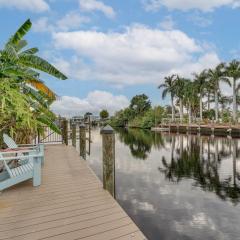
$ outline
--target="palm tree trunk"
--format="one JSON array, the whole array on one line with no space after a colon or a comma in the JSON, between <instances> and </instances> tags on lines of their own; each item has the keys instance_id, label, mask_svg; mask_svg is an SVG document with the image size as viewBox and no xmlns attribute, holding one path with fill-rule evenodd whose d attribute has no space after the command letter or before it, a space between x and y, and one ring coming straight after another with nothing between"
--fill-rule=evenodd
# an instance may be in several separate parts
<instances>
[{"instance_id":1,"label":"palm tree trunk","mask_svg":"<svg viewBox=\"0 0 240 240\"><path fill-rule=\"evenodd\" d=\"M210 109L210 93L208 91L207 100L207 106L209 112Z\"/></svg>"},{"instance_id":2,"label":"palm tree trunk","mask_svg":"<svg viewBox=\"0 0 240 240\"><path fill-rule=\"evenodd\" d=\"M173 96L171 96L171 100L172 110L172 123L175 119L175 111L174 104L174 100Z\"/></svg>"},{"instance_id":3,"label":"palm tree trunk","mask_svg":"<svg viewBox=\"0 0 240 240\"><path fill-rule=\"evenodd\" d=\"M180 121L182 124L183 120L183 103L181 97L180 99Z\"/></svg>"},{"instance_id":4,"label":"palm tree trunk","mask_svg":"<svg viewBox=\"0 0 240 240\"><path fill-rule=\"evenodd\" d=\"M237 151L236 140L233 140L233 150L232 154L233 162L233 183L235 187L236 184L236 174L237 176L236 171L236 161Z\"/></svg>"},{"instance_id":5,"label":"palm tree trunk","mask_svg":"<svg viewBox=\"0 0 240 240\"><path fill-rule=\"evenodd\" d=\"M221 117L223 121L223 119L224 111L225 107L223 102L222 104L221 107L222 105L221 112Z\"/></svg>"},{"instance_id":6,"label":"palm tree trunk","mask_svg":"<svg viewBox=\"0 0 240 240\"><path fill-rule=\"evenodd\" d=\"M237 118L237 109L236 104L237 106L236 99L236 81L237 80L233 79L233 90L232 88L233 92L233 121L236 122Z\"/></svg>"},{"instance_id":7,"label":"palm tree trunk","mask_svg":"<svg viewBox=\"0 0 240 240\"><path fill-rule=\"evenodd\" d=\"M199 137L199 152L200 150L199 155L200 162L202 162L203 158L203 140L200 134Z\"/></svg>"},{"instance_id":8,"label":"palm tree trunk","mask_svg":"<svg viewBox=\"0 0 240 240\"><path fill-rule=\"evenodd\" d=\"M215 92L215 119L217 123L218 121L218 89L216 89Z\"/></svg>"},{"instance_id":9,"label":"palm tree trunk","mask_svg":"<svg viewBox=\"0 0 240 240\"><path fill-rule=\"evenodd\" d=\"M203 108L202 97L202 93L200 93L200 121L204 120L203 119Z\"/></svg>"},{"instance_id":10,"label":"palm tree trunk","mask_svg":"<svg viewBox=\"0 0 240 240\"><path fill-rule=\"evenodd\" d=\"M189 113L188 111L189 115L189 124L191 124L192 119L192 115L191 106L189 103Z\"/></svg>"},{"instance_id":11,"label":"palm tree trunk","mask_svg":"<svg viewBox=\"0 0 240 240\"><path fill-rule=\"evenodd\" d=\"M182 159L183 149L183 135L180 135L180 156Z\"/></svg>"}]
</instances>

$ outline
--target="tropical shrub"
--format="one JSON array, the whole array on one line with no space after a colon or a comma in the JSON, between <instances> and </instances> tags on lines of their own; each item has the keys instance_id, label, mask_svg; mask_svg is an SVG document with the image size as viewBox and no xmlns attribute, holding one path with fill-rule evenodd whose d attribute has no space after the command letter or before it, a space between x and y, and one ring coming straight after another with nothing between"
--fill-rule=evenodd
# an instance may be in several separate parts
<instances>
[{"instance_id":1,"label":"tropical shrub","mask_svg":"<svg viewBox=\"0 0 240 240\"><path fill-rule=\"evenodd\" d=\"M162 122L162 119L167 117L165 116L167 116L165 108L159 106L152 108L149 101L147 96L145 95L136 95L131 101L130 106L124 109L119 111L112 117L111 116L110 123L111 125L117 127L122 127L127 126L133 128L137 128L148 129ZM144 107L141 106L143 103Z\"/></svg>"},{"instance_id":2,"label":"tropical shrub","mask_svg":"<svg viewBox=\"0 0 240 240\"><path fill-rule=\"evenodd\" d=\"M26 49L28 43L23 38L30 29L32 24L30 20L27 20L7 42L2 50L0 50L0 132L6 131L10 133L18 142L23 143L29 142L34 135L38 132L43 133L43 126L46 125L56 132L61 132L54 122L56 117L50 110L50 104L56 99L56 95L52 90L48 88L40 78L40 72L44 72L61 80L65 80L67 77L45 60L36 55L39 49L35 48Z\"/></svg>"}]
</instances>

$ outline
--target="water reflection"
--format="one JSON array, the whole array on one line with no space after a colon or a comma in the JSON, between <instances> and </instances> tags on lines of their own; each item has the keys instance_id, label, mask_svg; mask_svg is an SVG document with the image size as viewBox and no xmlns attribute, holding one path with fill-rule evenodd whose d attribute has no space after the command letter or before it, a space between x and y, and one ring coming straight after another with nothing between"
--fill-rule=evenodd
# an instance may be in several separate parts
<instances>
[{"instance_id":1,"label":"water reflection","mask_svg":"<svg viewBox=\"0 0 240 240\"><path fill-rule=\"evenodd\" d=\"M168 180L177 183L187 178L194 180L193 186L200 186L203 190L208 191L215 192L217 196L224 200L230 199L232 202L237 203L240 201L240 163L238 160L240 151L239 140L235 139L207 137L196 135L166 134L154 133L149 131L129 130L117 130L120 136L120 140L129 146L132 156L139 159L147 159L148 155L151 151L152 147L160 149L165 147L169 149L170 155L166 155L162 156L162 166L159 167L159 171L164 174ZM227 169L223 169L222 160L232 158L231 170L227 166Z\"/></svg>"},{"instance_id":2,"label":"water reflection","mask_svg":"<svg viewBox=\"0 0 240 240\"><path fill-rule=\"evenodd\" d=\"M240 233L239 225L240 219L240 177L240 144L238 139L218 138L193 135L182 135L163 133L155 133L147 131L116 129L116 142L115 180L116 190L116 199L141 229L149 240L170 240L174 239L185 240L199 240L206 239L210 240L223 239L234 240L239 239ZM93 132L91 155L86 159L98 176L103 180L102 157L102 140L98 130Z\"/></svg>"},{"instance_id":3,"label":"water reflection","mask_svg":"<svg viewBox=\"0 0 240 240\"><path fill-rule=\"evenodd\" d=\"M148 156L151 151L152 146L157 147L155 148L160 148L164 146L164 141L161 135L145 130L131 129L127 129L129 130L122 128L115 130L119 133L120 141L124 142L125 144L129 146L132 156L138 159L142 159L143 160L147 159Z\"/></svg>"}]
</instances>

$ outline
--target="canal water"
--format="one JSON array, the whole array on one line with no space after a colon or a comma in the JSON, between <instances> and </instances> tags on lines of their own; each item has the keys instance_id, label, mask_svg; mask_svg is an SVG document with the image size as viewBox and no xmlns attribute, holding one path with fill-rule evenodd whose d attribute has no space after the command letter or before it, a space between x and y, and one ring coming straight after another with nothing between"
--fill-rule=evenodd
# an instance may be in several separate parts
<instances>
[{"instance_id":1,"label":"canal water","mask_svg":"<svg viewBox=\"0 0 240 240\"><path fill-rule=\"evenodd\" d=\"M216 240L240 240L240 140L227 138L216 138L209 136L185 135L165 133L155 133L148 131L129 129L131 130L117 129L116 134L115 190L116 199L144 233L149 240ZM98 128L92 131L92 141L90 149L90 155L86 159L97 175L102 179L102 140Z\"/></svg>"}]
</instances>

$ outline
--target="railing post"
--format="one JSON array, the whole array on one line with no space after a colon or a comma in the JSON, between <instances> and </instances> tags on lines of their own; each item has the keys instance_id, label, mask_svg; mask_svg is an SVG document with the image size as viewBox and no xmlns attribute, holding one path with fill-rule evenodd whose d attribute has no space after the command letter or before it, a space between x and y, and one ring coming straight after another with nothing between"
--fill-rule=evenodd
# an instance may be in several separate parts
<instances>
[{"instance_id":1,"label":"railing post","mask_svg":"<svg viewBox=\"0 0 240 240\"><path fill-rule=\"evenodd\" d=\"M66 145L68 145L68 121L65 119L63 119L62 124L62 142Z\"/></svg>"},{"instance_id":2,"label":"railing post","mask_svg":"<svg viewBox=\"0 0 240 240\"><path fill-rule=\"evenodd\" d=\"M102 140L102 144L103 150L102 149L103 169L103 188L107 190L114 198L115 196L115 134L113 128L109 125L108 125L101 129Z\"/></svg>"},{"instance_id":3,"label":"railing post","mask_svg":"<svg viewBox=\"0 0 240 240\"><path fill-rule=\"evenodd\" d=\"M76 124L73 124L72 127L72 146L76 147Z\"/></svg>"},{"instance_id":4,"label":"railing post","mask_svg":"<svg viewBox=\"0 0 240 240\"><path fill-rule=\"evenodd\" d=\"M79 136L80 140L79 138L80 149L79 147L80 151L80 156L84 159L86 159L86 128L84 124L80 124L79 128L80 134L79 132Z\"/></svg>"}]
</instances>

